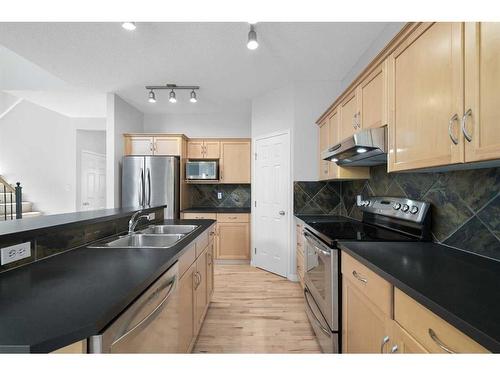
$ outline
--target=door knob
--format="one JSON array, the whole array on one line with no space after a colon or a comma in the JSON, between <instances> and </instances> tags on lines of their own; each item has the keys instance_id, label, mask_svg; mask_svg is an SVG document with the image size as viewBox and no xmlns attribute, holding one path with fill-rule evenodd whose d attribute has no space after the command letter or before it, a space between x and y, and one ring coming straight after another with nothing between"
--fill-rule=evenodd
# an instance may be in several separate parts
<instances>
[{"instance_id":1,"label":"door knob","mask_svg":"<svg viewBox=\"0 0 500 375\"><path fill-rule=\"evenodd\" d=\"M284 216L285 215L285 211L281 210L280 212L279 210L279 215Z\"/></svg>"}]
</instances>

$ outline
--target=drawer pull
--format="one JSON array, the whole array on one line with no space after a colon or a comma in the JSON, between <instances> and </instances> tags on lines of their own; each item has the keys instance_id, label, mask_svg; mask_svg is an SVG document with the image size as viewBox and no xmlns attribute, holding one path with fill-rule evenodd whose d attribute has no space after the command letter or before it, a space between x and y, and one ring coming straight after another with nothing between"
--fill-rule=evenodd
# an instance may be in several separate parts
<instances>
[{"instance_id":1,"label":"drawer pull","mask_svg":"<svg viewBox=\"0 0 500 375\"><path fill-rule=\"evenodd\" d=\"M385 345L389 342L389 336L385 336L382 340L380 349L380 353L382 354L384 353L384 349Z\"/></svg>"},{"instance_id":2,"label":"drawer pull","mask_svg":"<svg viewBox=\"0 0 500 375\"><path fill-rule=\"evenodd\" d=\"M232 216L228 217L228 219L231 219L234 220L238 218L235 216Z\"/></svg>"},{"instance_id":3,"label":"drawer pull","mask_svg":"<svg viewBox=\"0 0 500 375\"><path fill-rule=\"evenodd\" d=\"M431 338L441 349L450 354L455 354L457 353L447 347L437 336L434 331L430 328L428 329L428 333Z\"/></svg>"},{"instance_id":4,"label":"drawer pull","mask_svg":"<svg viewBox=\"0 0 500 375\"><path fill-rule=\"evenodd\" d=\"M394 345L391 349L391 353L395 353L397 352L399 348L398 349L398 345Z\"/></svg>"},{"instance_id":5,"label":"drawer pull","mask_svg":"<svg viewBox=\"0 0 500 375\"><path fill-rule=\"evenodd\" d=\"M366 284L368 280L360 275L357 271L353 270L355 271L352 271L353 276L360 281Z\"/></svg>"}]
</instances>

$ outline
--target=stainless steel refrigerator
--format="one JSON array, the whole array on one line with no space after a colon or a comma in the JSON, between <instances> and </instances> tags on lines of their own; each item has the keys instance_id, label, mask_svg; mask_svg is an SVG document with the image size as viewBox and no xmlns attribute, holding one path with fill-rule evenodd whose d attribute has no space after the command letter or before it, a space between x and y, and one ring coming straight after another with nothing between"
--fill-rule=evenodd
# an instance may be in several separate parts
<instances>
[{"instance_id":1,"label":"stainless steel refrigerator","mask_svg":"<svg viewBox=\"0 0 500 375\"><path fill-rule=\"evenodd\" d=\"M180 161L178 156L124 156L122 166L122 207L146 207L157 206L165 204L167 205L164 216L166 219L179 218L180 184L180 171L179 169Z\"/></svg>"}]
</instances>

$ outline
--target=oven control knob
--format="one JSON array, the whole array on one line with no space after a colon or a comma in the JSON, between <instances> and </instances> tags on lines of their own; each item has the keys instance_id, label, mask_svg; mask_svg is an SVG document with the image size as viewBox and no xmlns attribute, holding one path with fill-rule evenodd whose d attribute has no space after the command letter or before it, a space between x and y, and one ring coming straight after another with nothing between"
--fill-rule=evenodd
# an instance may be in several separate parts
<instances>
[{"instance_id":1,"label":"oven control knob","mask_svg":"<svg viewBox=\"0 0 500 375\"><path fill-rule=\"evenodd\" d=\"M366 200L364 203L365 206L369 206L371 202L370 200Z\"/></svg>"},{"instance_id":2,"label":"oven control knob","mask_svg":"<svg viewBox=\"0 0 500 375\"><path fill-rule=\"evenodd\" d=\"M409 210L409 206L407 204L403 204L401 209L403 212L407 212Z\"/></svg>"},{"instance_id":3,"label":"oven control knob","mask_svg":"<svg viewBox=\"0 0 500 375\"><path fill-rule=\"evenodd\" d=\"M393 209L395 210L399 210L401 208L401 204L400 203L396 203L393 205Z\"/></svg>"},{"instance_id":4,"label":"oven control knob","mask_svg":"<svg viewBox=\"0 0 500 375\"><path fill-rule=\"evenodd\" d=\"M411 215L412 214L416 214L418 211L418 207L416 206L412 206L410 210Z\"/></svg>"}]
</instances>

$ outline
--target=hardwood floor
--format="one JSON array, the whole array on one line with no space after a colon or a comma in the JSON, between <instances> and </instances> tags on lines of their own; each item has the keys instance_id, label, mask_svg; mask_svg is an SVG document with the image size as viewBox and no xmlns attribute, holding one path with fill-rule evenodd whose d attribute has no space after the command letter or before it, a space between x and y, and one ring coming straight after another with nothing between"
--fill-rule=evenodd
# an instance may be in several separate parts
<instances>
[{"instance_id":1,"label":"hardwood floor","mask_svg":"<svg viewBox=\"0 0 500 375\"><path fill-rule=\"evenodd\" d=\"M215 264L215 292L197 341L193 350L194 353L320 353L320 349L304 310L304 303L302 291L300 284L291 282L286 279L247 265L225 265Z\"/></svg>"}]
</instances>

